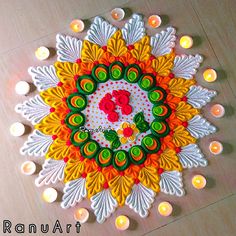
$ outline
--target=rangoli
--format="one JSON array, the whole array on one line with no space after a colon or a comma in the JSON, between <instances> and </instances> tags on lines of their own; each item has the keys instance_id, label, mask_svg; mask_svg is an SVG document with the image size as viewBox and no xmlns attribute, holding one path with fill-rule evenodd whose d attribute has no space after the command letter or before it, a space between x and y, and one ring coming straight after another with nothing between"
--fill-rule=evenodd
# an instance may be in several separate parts
<instances>
[{"instance_id":1,"label":"rangoli","mask_svg":"<svg viewBox=\"0 0 236 236\"><path fill-rule=\"evenodd\" d=\"M156 194L160 192L173 195L180 196L184 194L182 175L183 169L207 165L207 161L196 143L198 139L215 132L216 128L207 121L200 113L200 109L216 95L216 91L211 91L196 84L194 76L202 60L201 55L176 55L174 48L176 37L174 27L169 27L154 36L147 36L145 32L144 23L141 16L134 13L131 18L122 29L116 28L100 17L96 17L87 33L85 40L59 34L56 36L58 60L54 65L33 68L29 67L29 73L32 77L34 83L40 93L22 104L16 105L16 111L20 113L34 125L35 129L21 149L21 154L46 157L46 161L35 182L37 186L52 184L63 180L65 184L61 207L66 208L72 207L87 197L90 201L98 222L103 223L115 210L119 206L127 205L142 217L146 217Z\"/></svg>"}]
</instances>

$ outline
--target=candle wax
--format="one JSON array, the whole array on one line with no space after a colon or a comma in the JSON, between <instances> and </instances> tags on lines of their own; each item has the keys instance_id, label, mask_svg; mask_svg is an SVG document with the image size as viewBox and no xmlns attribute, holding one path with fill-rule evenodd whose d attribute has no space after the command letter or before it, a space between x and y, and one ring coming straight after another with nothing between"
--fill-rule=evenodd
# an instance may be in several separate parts
<instances>
[{"instance_id":1,"label":"candle wax","mask_svg":"<svg viewBox=\"0 0 236 236\"><path fill-rule=\"evenodd\" d=\"M20 95L24 95L28 94L30 90L30 86L29 83L28 83L25 81L21 81L17 82L17 83L15 87L15 92Z\"/></svg>"},{"instance_id":2,"label":"candle wax","mask_svg":"<svg viewBox=\"0 0 236 236\"><path fill-rule=\"evenodd\" d=\"M173 209L172 205L168 202L161 202L158 206L158 210L160 214L160 215L164 216L168 216L171 215L171 214L173 210Z\"/></svg>"},{"instance_id":3,"label":"candle wax","mask_svg":"<svg viewBox=\"0 0 236 236\"><path fill-rule=\"evenodd\" d=\"M10 128L10 131L11 135L12 135L16 137L22 136L25 132L25 127L22 123L18 122L16 122L12 124Z\"/></svg>"},{"instance_id":4,"label":"candle wax","mask_svg":"<svg viewBox=\"0 0 236 236\"><path fill-rule=\"evenodd\" d=\"M36 166L34 162L30 161L25 161L27 162L22 163L21 168L21 172L26 175L30 175L34 174L36 170Z\"/></svg>"},{"instance_id":5,"label":"candle wax","mask_svg":"<svg viewBox=\"0 0 236 236\"><path fill-rule=\"evenodd\" d=\"M53 188L49 188L45 189L42 195L43 200L48 203L52 203L53 202L57 199L57 195L58 195L56 190Z\"/></svg>"},{"instance_id":6,"label":"candle wax","mask_svg":"<svg viewBox=\"0 0 236 236\"><path fill-rule=\"evenodd\" d=\"M188 49L192 47L193 43L193 39L189 36L185 35L187 36L182 36L180 39L180 46L183 48Z\"/></svg>"},{"instance_id":7,"label":"candle wax","mask_svg":"<svg viewBox=\"0 0 236 236\"><path fill-rule=\"evenodd\" d=\"M117 217L115 223L117 229L120 230L124 230L128 229L130 222L128 217L123 215L121 215Z\"/></svg>"},{"instance_id":8,"label":"candle wax","mask_svg":"<svg viewBox=\"0 0 236 236\"><path fill-rule=\"evenodd\" d=\"M79 221L80 223L84 223L88 220L89 216L89 213L87 209L83 208L80 208L76 210L74 216L75 220Z\"/></svg>"},{"instance_id":9,"label":"candle wax","mask_svg":"<svg viewBox=\"0 0 236 236\"><path fill-rule=\"evenodd\" d=\"M225 110L223 106L219 104L216 104L212 106L210 110L211 113L214 117L219 118L223 117L225 113Z\"/></svg>"},{"instance_id":10,"label":"candle wax","mask_svg":"<svg viewBox=\"0 0 236 236\"><path fill-rule=\"evenodd\" d=\"M199 189L203 189L206 185L206 180L204 176L200 175L195 175L192 179L192 186L193 184L194 188Z\"/></svg>"},{"instance_id":11,"label":"candle wax","mask_svg":"<svg viewBox=\"0 0 236 236\"><path fill-rule=\"evenodd\" d=\"M160 16L156 15L153 15L149 17L148 20L148 25L153 28L156 28L160 26L162 21L161 20Z\"/></svg>"},{"instance_id":12,"label":"candle wax","mask_svg":"<svg viewBox=\"0 0 236 236\"><path fill-rule=\"evenodd\" d=\"M205 81L210 82L214 82L217 78L217 74L215 70L213 69L208 69L204 71L203 76Z\"/></svg>"},{"instance_id":13,"label":"candle wax","mask_svg":"<svg viewBox=\"0 0 236 236\"><path fill-rule=\"evenodd\" d=\"M223 150L223 146L220 142L216 141L212 141L209 146L210 152L215 155L217 155L221 154Z\"/></svg>"}]
</instances>

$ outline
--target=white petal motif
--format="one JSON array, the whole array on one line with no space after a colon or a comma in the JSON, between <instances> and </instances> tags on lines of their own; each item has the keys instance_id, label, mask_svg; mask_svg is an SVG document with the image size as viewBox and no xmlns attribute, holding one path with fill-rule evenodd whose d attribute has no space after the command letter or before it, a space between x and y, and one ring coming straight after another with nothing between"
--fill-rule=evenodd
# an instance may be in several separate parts
<instances>
[{"instance_id":1,"label":"white petal motif","mask_svg":"<svg viewBox=\"0 0 236 236\"><path fill-rule=\"evenodd\" d=\"M116 200L111 194L109 189L104 189L103 191L99 192L93 196L91 198L91 207L94 211L94 213L96 216L97 222L99 223L103 223L105 220L107 218L113 213L118 205L117 201Z\"/></svg>"},{"instance_id":2,"label":"white petal motif","mask_svg":"<svg viewBox=\"0 0 236 236\"><path fill-rule=\"evenodd\" d=\"M174 195L179 196L179 197L184 195L184 192L182 180L182 176L181 172L175 171L166 171L161 174L160 186L161 192L163 192L166 194Z\"/></svg>"},{"instance_id":3,"label":"white petal motif","mask_svg":"<svg viewBox=\"0 0 236 236\"><path fill-rule=\"evenodd\" d=\"M146 187L140 183L138 184L133 186L131 193L127 196L126 200L126 204L143 218L147 217L149 212L147 211L150 209L151 205L154 201L155 193L153 190Z\"/></svg>"},{"instance_id":4,"label":"white petal motif","mask_svg":"<svg viewBox=\"0 0 236 236\"><path fill-rule=\"evenodd\" d=\"M86 183L86 179L84 178L78 178L78 179L70 181L71 182L66 183L64 188L63 190L64 194L62 198L61 207L65 209L69 208L74 206L81 201L82 201L82 199L86 197L87 193L85 185Z\"/></svg>"},{"instance_id":5,"label":"white petal motif","mask_svg":"<svg viewBox=\"0 0 236 236\"><path fill-rule=\"evenodd\" d=\"M54 184L64 179L64 169L66 165L66 163L62 160L46 159L42 167L43 167L39 174L38 178L35 181L35 185L38 187L40 187L44 185Z\"/></svg>"},{"instance_id":6,"label":"white petal motif","mask_svg":"<svg viewBox=\"0 0 236 236\"><path fill-rule=\"evenodd\" d=\"M133 14L131 19L125 24L124 28L122 28L122 33L123 37L126 42L127 45L131 45L138 41L142 38L143 38L145 34L145 30L144 23L141 16L137 14Z\"/></svg>"},{"instance_id":7,"label":"white petal motif","mask_svg":"<svg viewBox=\"0 0 236 236\"><path fill-rule=\"evenodd\" d=\"M117 28L113 26L101 18L102 17L96 16L90 28L87 33L87 36L84 38L93 43L102 46L100 47L107 45L107 43L108 39L112 37L112 36L117 30Z\"/></svg>"},{"instance_id":8,"label":"white petal motif","mask_svg":"<svg viewBox=\"0 0 236 236\"><path fill-rule=\"evenodd\" d=\"M193 85L195 86L191 86L187 94L186 95L188 99L189 100L187 102L191 105L196 108L201 108L207 104L209 102L210 102L213 97L217 95L216 91L210 90L207 89L200 86L199 86Z\"/></svg>"},{"instance_id":9,"label":"white petal motif","mask_svg":"<svg viewBox=\"0 0 236 236\"><path fill-rule=\"evenodd\" d=\"M34 132L30 135L29 135L28 139L20 150L20 152L22 155L26 155L40 157L44 156L47 152L49 148L53 141L51 136L50 135L46 135L42 133L38 130L34 130Z\"/></svg>"},{"instance_id":10,"label":"white petal motif","mask_svg":"<svg viewBox=\"0 0 236 236\"><path fill-rule=\"evenodd\" d=\"M40 67L41 66L34 68L35 67L30 67L28 70L28 72L31 76L35 86L36 86L39 92L43 91L51 87L56 87L59 81L59 80L56 74L55 67L52 65L48 66L46 66Z\"/></svg>"},{"instance_id":11,"label":"white petal motif","mask_svg":"<svg viewBox=\"0 0 236 236\"><path fill-rule=\"evenodd\" d=\"M62 35L63 34L57 34L56 38L57 44L56 42L57 54L58 55L57 60L63 62L69 62L73 63L76 62L77 59L81 57L82 41L74 37Z\"/></svg>"},{"instance_id":12,"label":"white petal motif","mask_svg":"<svg viewBox=\"0 0 236 236\"><path fill-rule=\"evenodd\" d=\"M40 96L38 95L35 96L27 101L26 101L21 104L16 105L15 110L17 113L21 113L20 114L34 125L38 123L45 117L50 113L50 107L46 104L44 102Z\"/></svg>"},{"instance_id":13,"label":"white petal motif","mask_svg":"<svg viewBox=\"0 0 236 236\"><path fill-rule=\"evenodd\" d=\"M176 35L175 37L176 30L172 27L168 27L167 29L162 31L154 36L151 37L150 42L150 43L152 47L152 54L157 57L160 56L167 54L169 54L174 47L175 45Z\"/></svg>"},{"instance_id":14,"label":"white petal motif","mask_svg":"<svg viewBox=\"0 0 236 236\"><path fill-rule=\"evenodd\" d=\"M207 161L201 151L196 144L190 144L181 148L181 152L177 154L181 163L183 167L183 168L187 168L200 167L198 166L204 167L207 165Z\"/></svg>"},{"instance_id":15,"label":"white petal motif","mask_svg":"<svg viewBox=\"0 0 236 236\"><path fill-rule=\"evenodd\" d=\"M192 119L188 121L188 125L187 129L193 137L197 138L197 139L213 133L216 132L216 127L212 125L204 118L199 115L197 115L192 118Z\"/></svg>"},{"instance_id":16,"label":"white petal motif","mask_svg":"<svg viewBox=\"0 0 236 236\"><path fill-rule=\"evenodd\" d=\"M187 79L191 79L193 76L197 71L196 69L198 68L200 64L203 60L202 56L201 56L198 54L194 56L190 55L186 55L176 56L174 60L174 67L172 71L174 73L175 77L178 77Z\"/></svg>"}]
</instances>

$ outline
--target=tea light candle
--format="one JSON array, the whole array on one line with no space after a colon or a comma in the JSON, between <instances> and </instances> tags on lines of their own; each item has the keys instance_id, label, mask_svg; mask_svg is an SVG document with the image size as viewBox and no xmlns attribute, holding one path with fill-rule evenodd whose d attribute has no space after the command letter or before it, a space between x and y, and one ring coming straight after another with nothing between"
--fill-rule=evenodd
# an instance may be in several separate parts
<instances>
[{"instance_id":1,"label":"tea light candle","mask_svg":"<svg viewBox=\"0 0 236 236\"><path fill-rule=\"evenodd\" d=\"M34 162L30 161L24 161L26 162L22 163L21 168L21 172L26 175L30 175L34 174L36 170L36 166Z\"/></svg>"},{"instance_id":2,"label":"tea light candle","mask_svg":"<svg viewBox=\"0 0 236 236\"><path fill-rule=\"evenodd\" d=\"M36 58L42 61L43 60L45 60L49 57L50 53L49 49L47 47L43 46L39 47L35 52L35 54Z\"/></svg>"},{"instance_id":3,"label":"tea light candle","mask_svg":"<svg viewBox=\"0 0 236 236\"><path fill-rule=\"evenodd\" d=\"M220 142L216 141L212 141L209 146L209 149L212 154L217 155L221 154L223 151L223 146Z\"/></svg>"},{"instance_id":4,"label":"tea light candle","mask_svg":"<svg viewBox=\"0 0 236 236\"><path fill-rule=\"evenodd\" d=\"M203 189L206 185L206 180L204 176L200 175L195 175L192 179L192 184L194 188L199 189Z\"/></svg>"},{"instance_id":5,"label":"tea light candle","mask_svg":"<svg viewBox=\"0 0 236 236\"><path fill-rule=\"evenodd\" d=\"M168 202L161 202L158 206L158 211L160 214L160 215L164 216L168 216L172 214L173 209L172 205Z\"/></svg>"},{"instance_id":6,"label":"tea light candle","mask_svg":"<svg viewBox=\"0 0 236 236\"><path fill-rule=\"evenodd\" d=\"M57 192L55 189L50 187L51 188L46 188L43 192L42 197L44 201L48 203L52 203L52 202L56 201L58 193Z\"/></svg>"},{"instance_id":7,"label":"tea light candle","mask_svg":"<svg viewBox=\"0 0 236 236\"><path fill-rule=\"evenodd\" d=\"M15 92L19 95L24 95L28 94L30 90L30 86L29 83L28 83L25 81L21 81L17 82L17 83L15 87Z\"/></svg>"},{"instance_id":8,"label":"tea light candle","mask_svg":"<svg viewBox=\"0 0 236 236\"><path fill-rule=\"evenodd\" d=\"M125 14L124 10L121 8L114 8L111 12L111 16L113 20L120 21L124 18Z\"/></svg>"},{"instance_id":9,"label":"tea light candle","mask_svg":"<svg viewBox=\"0 0 236 236\"><path fill-rule=\"evenodd\" d=\"M129 218L127 216L121 215L117 217L115 221L115 225L118 230L127 230L129 228L130 222Z\"/></svg>"},{"instance_id":10,"label":"tea light candle","mask_svg":"<svg viewBox=\"0 0 236 236\"><path fill-rule=\"evenodd\" d=\"M148 25L153 28L156 28L160 26L162 21L160 17L161 16L155 15L151 15L148 19Z\"/></svg>"},{"instance_id":11,"label":"tea light candle","mask_svg":"<svg viewBox=\"0 0 236 236\"><path fill-rule=\"evenodd\" d=\"M70 28L73 32L78 33L83 31L85 26L83 21L79 19L74 19L70 24Z\"/></svg>"},{"instance_id":12,"label":"tea light candle","mask_svg":"<svg viewBox=\"0 0 236 236\"><path fill-rule=\"evenodd\" d=\"M87 221L89 217L89 211L87 209L83 208L80 208L76 210L74 216L75 220L81 222L79 223L83 223L87 222Z\"/></svg>"},{"instance_id":13,"label":"tea light candle","mask_svg":"<svg viewBox=\"0 0 236 236\"><path fill-rule=\"evenodd\" d=\"M219 118L223 117L225 113L225 110L223 106L219 104L216 104L212 106L210 110L211 113L214 117Z\"/></svg>"},{"instance_id":14,"label":"tea light candle","mask_svg":"<svg viewBox=\"0 0 236 236\"><path fill-rule=\"evenodd\" d=\"M185 49L188 49L192 47L193 45L193 41L192 37L185 35L186 36L182 36L180 39L180 46Z\"/></svg>"},{"instance_id":15,"label":"tea light candle","mask_svg":"<svg viewBox=\"0 0 236 236\"><path fill-rule=\"evenodd\" d=\"M215 70L213 69L208 69L204 71L203 76L205 81L210 82L214 82L217 78L217 74Z\"/></svg>"},{"instance_id":16,"label":"tea light candle","mask_svg":"<svg viewBox=\"0 0 236 236\"><path fill-rule=\"evenodd\" d=\"M17 122L13 123L10 127L10 131L11 135L12 135L16 137L22 136L25 132L25 126L23 124L19 122Z\"/></svg>"}]
</instances>

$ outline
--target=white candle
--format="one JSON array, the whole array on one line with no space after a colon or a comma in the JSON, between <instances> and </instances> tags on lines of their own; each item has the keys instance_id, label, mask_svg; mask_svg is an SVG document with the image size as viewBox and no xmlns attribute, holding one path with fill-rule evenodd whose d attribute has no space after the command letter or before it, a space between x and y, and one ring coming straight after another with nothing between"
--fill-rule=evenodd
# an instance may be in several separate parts
<instances>
[{"instance_id":1,"label":"white candle","mask_svg":"<svg viewBox=\"0 0 236 236\"><path fill-rule=\"evenodd\" d=\"M83 31L85 26L83 21L79 19L76 19L72 20L70 24L70 28L73 32L78 33Z\"/></svg>"},{"instance_id":2,"label":"white candle","mask_svg":"<svg viewBox=\"0 0 236 236\"><path fill-rule=\"evenodd\" d=\"M223 151L223 145L218 141L212 141L209 146L209 149L212 154L217 155L221 154Z\"/></svg>"},{"instance_id":3,"label":"white candle","mask_svg":"<svg viewBox=\"0 0 236 236\"><path fill-rule=\"evenodd\" d=\"M22 163L21 168L21 172L26 175L30 175L34 174L36 170L36 166L34 162L30 161L24 161L26 162Z\"/></svg>"},{"instance_id":4,"label":"white candle","mask_svg":"<svg viewBox=\"0 0 236 236\"><path fill-rule=\"evenodd\" d=\"M130 224L130 221L128 217L123 215L121 215L117 217L115 221L115 225L118 230L122 230L123 231L128 229Z\"/></svg>"},{"instance_id":5,"label":"white candle","mask_svg":"<svg viewBox=\"0 0 236 236\"><path fill-rule=\"evenodd\" d=\"M39 47L35 52L35 54L36 58L42 61L43 60L45 60L49 57L50 53L49 49L47 47L43 46Z\"/></svg>"},{"instance_id":6,"label":"white candle","mask_svg":"<svg viewBox=\"0 0 236 236\"><path fill-rule=\"evenodd\" d=\"M75 220L81 222L79 223L83 223L87 222L88 218L89 220L89 211L87 209L83 208L79 208L75 211L74 216Z\"/></svg>"},{"instance_id":7,"label":"white candle","mask_svg":"<svg viewBox=\"0 0 236 236\"><path fill-rule=\"evenodd\" d=\"M111 16L114 20L119 21L120 21L124 18L125 14L124 10L121 8L116 8L111 11Z\"/></svg>"},{"instance_id":8,"label":"white candle","mask_svg":"<svg viewBox=\"0 0 236 236\"><path fill-rule=\"evenodd\" d=\"M186 36L182 36L180 39L180 46L183 48L188 49L192 47L193 45L193 41L192 37L185 35Z\"/></svg>"},{"instance_id":9,"label":"white candle","mask_svg":"<svg viewBox=\"0 0 236 236\"><path fill-rule=\"evenodd\" d=\"M211 113L214 117L219 118L223 117L225 113L225 110L223 106L219 104L216 104L212 106L210 110Z\"/></svg>"},{"instance_id":10,"label":"white candle","mask_svg":"<svg viewBox=\"0 0 236 236\"><path fill-rule=\"evenodd\" d=\"M28 94L30 90L30 86L29 83L28 83L25 81L21 81L17 82L17 83L15 87L15 92L19 95L24 95Z\"/></svg>"},{"instance_id":11,"label":"white candle","mask_svg":"<svg viewBox=\"0 0 236 236\"><path fill-rule=\"evenodd\" d=\"M10 131L11 135L12 135L16 137L22 136L25 132L25 126L23 124L19 122L17 122L13 123L10 127Z\"/></svg>"},{"instance_id":12,"label":"white candle","mask_svg":"<svg viewBox=\"0 0 236 236\"><path fill-rule=\"evenodd\" d=\"M160 215L164 216L168 216L172 214L173 209L172 205L168 202L161 202L158 206L158 211L160 214Z\"/></svg>"},{"instance_id":13,"label":"white candle","mask_svg":"<svg viewBox=\"0 0 236 236\"><path fill-rule=\"evenodd\" d=\"M153 28L156 28L160 26L162 21L160 17L161 16L155 15L151 15L148 19L148 25Z\"/></svg>"},{"instance_id":14,"label":"white candle","mask_svg":"<svg viewBox=\"0 0 236 236\"><path fill-rule=\"evenodd\" d=\"M42 197L44 201L48 203L52 203L52 202L56 201L58 193L57 192L54 188L46 188L43 192Z\"/></svg>"},{"instance_id":15,"label":"white candle","mask_svg":"<svg viewBox=\"0 0 236 236\"><path fill-rule=\"evenodd\" d=\"M206 185L206 178L204 176L200 175L195 175L192 179L192 184L194 188L199 189L203 189Z\"/></svg>"}]
</instances>

